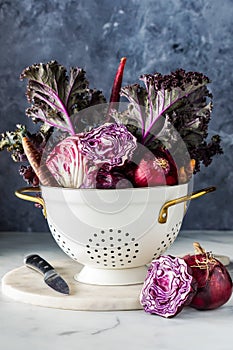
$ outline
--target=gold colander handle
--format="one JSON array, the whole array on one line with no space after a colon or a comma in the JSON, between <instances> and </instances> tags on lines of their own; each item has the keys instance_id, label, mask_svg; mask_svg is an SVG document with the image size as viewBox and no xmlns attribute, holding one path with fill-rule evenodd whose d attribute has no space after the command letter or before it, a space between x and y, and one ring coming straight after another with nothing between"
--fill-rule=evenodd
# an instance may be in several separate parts
<instances>
[{"instance_id":1,"label":"gold colander handle","mask_svg":"<svg viewBox=\"0 0 233 350\"><path fill-rule=\"evenodd\" d=\"M158 221L159 223L163 224L167 222L168 212L168 208L174 205L194 199L206 194L212 192L216 190L216 187L208 187L192 193L182 197L168 201L164 204L160 210Z\"/></svg>"},{"instance_id":2,"label":"gold colander handle","mask_svg":"<svg viewBox=\"0 0 233 350\"><path fill-rule=\"evenodd\" d=\"M43 209L43 213L46 219L46 216L47 218L46 211L45 203L43 199L43 198L30 195L26 194L27 193L37 193L41 192L41 191L40 187L23 187L25 188L21 188L15 191L15 195L19 198L24 200L34 202L41 205Z\"/></svg>"}]
</instances>

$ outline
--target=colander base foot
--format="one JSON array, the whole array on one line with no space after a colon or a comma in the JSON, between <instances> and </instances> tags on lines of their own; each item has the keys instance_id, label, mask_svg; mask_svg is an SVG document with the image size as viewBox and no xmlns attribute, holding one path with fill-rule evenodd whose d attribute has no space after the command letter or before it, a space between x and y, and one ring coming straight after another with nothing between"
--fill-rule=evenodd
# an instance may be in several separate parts
<instances>
[{"instance_id":1,"label":"colander base foot","mask_svg":"<svg viewBox=\"0 0 233 350\"><path fill-rule=\"evenodd\" d=\"M88 284L97 285L125 285L140 284L144 282L146 276L147 268L146 266L142 266L134 268L120 269L100 269L84 266L80 273L77 274L73 277L76 281Z\"/></svg>"}]
</instances>

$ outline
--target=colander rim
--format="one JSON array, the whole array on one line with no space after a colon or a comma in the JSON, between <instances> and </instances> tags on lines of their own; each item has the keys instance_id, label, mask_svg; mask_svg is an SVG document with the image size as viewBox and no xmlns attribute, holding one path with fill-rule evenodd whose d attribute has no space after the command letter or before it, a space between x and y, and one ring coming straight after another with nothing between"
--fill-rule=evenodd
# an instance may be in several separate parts
<instances>
[{"instance_id":1,"label":"colander rim","mask_svg":"<svg viewBox=\"0 0 233 350\"><path fill-rule=\"evenodd\" d=\"M167 185L155 186L141 187L135 188L137 187L118 189L106 189L86 188L76 188L57 186L50 186L40 185L40 188L51 189L55 190L57 189L61 189L64 191L73 191L82 192L86 191L91 192L97 191L100 192L106 192L125 191L123 192L135 190L136 191L146 191L160 189L160 190L164 188L168 189L168 188L172 189L181 188L186 186L190 183L188 182L186 183L175 185Z\"/></svg>"}]
</instances>

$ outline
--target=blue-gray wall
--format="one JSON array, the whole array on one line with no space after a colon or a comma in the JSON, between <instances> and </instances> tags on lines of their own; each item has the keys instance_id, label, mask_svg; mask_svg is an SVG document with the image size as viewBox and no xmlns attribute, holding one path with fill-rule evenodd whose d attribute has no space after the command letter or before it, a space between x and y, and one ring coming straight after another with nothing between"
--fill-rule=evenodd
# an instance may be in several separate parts
<instances>
[{"instance_id":1,"label":"blue-gray wall","mask_svg":"<svg viewBox=\"0 0 233 350\"><path fill-rule=\"evenodd\" d=\"M198 70L211 77L214 97L214 107L213 118L210 124L210 135L219 132L223 140L224 155L214 160L213 164L195 177L195 190L210 185L217 185L218 191L191 203L183 225L187 229L233 229L232 203L233 177L232 169L233 159L232 147L233 120L233 0L118 0L114 1L100 0L65 0L0 0L0 132L14 128L16 123L26 123L24 112L27 105L25 97L25 84L19 81L18 77L24 67L39 62L44 62L55 59L68 67L76 65L86 68L92 86L103 90L108 95L119 59L126 55L128 59L123 84L135 82L140 74L156 72L167 73L179 67L189 70ZM47 225L40 212L30 204L15 198L13 193L16 188L25 184L17 173L17 165L11 161L8 154L2 153L0 157L0 231L6 230L47 231Z\"/></svg>"}]
</instances>

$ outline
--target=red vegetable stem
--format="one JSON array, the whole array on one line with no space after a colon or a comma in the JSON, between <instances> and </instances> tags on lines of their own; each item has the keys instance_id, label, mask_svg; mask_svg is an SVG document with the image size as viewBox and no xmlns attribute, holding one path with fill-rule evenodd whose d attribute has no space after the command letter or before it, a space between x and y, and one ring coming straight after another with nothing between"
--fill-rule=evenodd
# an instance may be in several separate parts
<instances>
[{"instance_id":1,"label":"red vegetable stem","mask_svg":"<svg viewBox=\"0 0 233 350\"><path fill-rule=\"evenodd\" d=\"M116 73L112 89L110 99L110 104L108 110L107 116L109 117L109 113L114 103L115 103L119 102L120 98L120 93L122 82L124 69L126 62L126 57L122 57Z\"/></svg>"}]
</instances>

